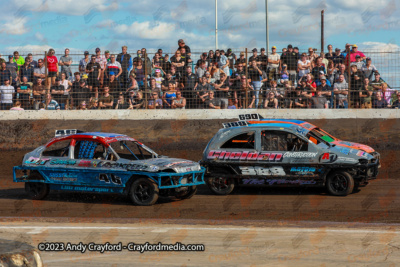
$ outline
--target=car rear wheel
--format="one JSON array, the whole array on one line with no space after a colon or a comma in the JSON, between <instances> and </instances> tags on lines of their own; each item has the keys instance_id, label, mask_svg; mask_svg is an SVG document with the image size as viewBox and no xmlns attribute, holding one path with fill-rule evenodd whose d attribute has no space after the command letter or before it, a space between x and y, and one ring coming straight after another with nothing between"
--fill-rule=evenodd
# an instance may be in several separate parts
<instances>
[{"instance_id":1,"label":"car rear wheel","mask_svg":"<svg viewBox=\"0 0 400 267\"><path fill-rule=\"evenodd\" d=\"M344 171L336 171L329 175L327 180L327 184L326 185L329 193L336 196L346 196L352 192L354 187L354 180L350 174Z\"/></svg>"},{"instance_id":2,"label":"car rear wheel","mask_svg":"<svg viewBox=\"0 0 400 267\"><path fill-rule=\"evenodd\" d=\"M176 193L175 196L176 198L181 199L189 199L193 197L196 193L197 191L197 187L195 186L188 186L190 187L185 187L185 189L181 191Z\"/></svg>"},{"instance_id":3,"label":"car rear wheel","mask_svg":"<svg viewBox=\"0 0 400 267\"><path fill-rule=\"evenodd\" d=\"M226 195L230 194L233 190L235 186L233 179L217 176L219 177L209 177L207 180L207 184L211 191L216 194L219 195Z\"/></svg>"},{"instance_id":4,"label":"car rear wheel","mask_svg":"<svg viewBox=\"0 0 400 267\"><path fill-rule=\"evenodd\" d=\"M25 190L29 197L34 200L39 200L43 199L48 195L50 190L48 184L39 182L26 182L25 185ZM32 180L39 180L37 179L32 177Z\"/></svg>"},{"instance_id":5,"label":"car rear wheel","mask_svg":"<svg viewBox=\"0 0 400 267\"><path fill-rule=\"evenodd\" d=\"M159 189L156 183L152 180L148 178L137 178L132 184L130 191L130 196L132 201L135 205L144 206L149 206L155 204L158 199L159 195Z\"/></svg>"}]
</instances>

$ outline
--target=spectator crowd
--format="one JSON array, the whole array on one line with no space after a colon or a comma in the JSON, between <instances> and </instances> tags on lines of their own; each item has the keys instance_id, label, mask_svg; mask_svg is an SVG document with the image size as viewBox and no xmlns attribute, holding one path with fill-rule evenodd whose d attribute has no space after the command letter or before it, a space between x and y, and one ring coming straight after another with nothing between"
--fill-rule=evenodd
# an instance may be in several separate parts
<instances>
[{"instance_id":1,"label":"spectator crowd","mask_svg":"<svg viewBox=\"0 0 400 267\"><path fill-rule=\"evenodd\" d=\"M36 61L30 53L24 58L16 51L8 57L8 61L0 57L0 89L2 110L44 110L131 109L183 109L188 108L211 109L240 109L263 108L267 109L288 108L315 108L319 109L334 108L400 108L400 91L389 88L372 62L371 58L365 56L358 48L356 44L347 44L343 50L327 45L328 52L317 54L315 49L309 48L307 53L300 53L298 48L289 45L280 52L273 45L268 56L264 48L251 50L252 54L248 59L243 51L238 56L233 53L232 49L203 52L198 60L193 61L190 47L180 38L177 49L171 57L160 49L154 54L148 54L145 48L137 51L136 55L129 54L126 46L122 47L121 53L115 54L96 48L92 56L87 50L79 62L79 70L72 73L73 60L67 47L63 56L56 58L54 49L50 49L45 57Z\"/></svg>"}]
</instances>

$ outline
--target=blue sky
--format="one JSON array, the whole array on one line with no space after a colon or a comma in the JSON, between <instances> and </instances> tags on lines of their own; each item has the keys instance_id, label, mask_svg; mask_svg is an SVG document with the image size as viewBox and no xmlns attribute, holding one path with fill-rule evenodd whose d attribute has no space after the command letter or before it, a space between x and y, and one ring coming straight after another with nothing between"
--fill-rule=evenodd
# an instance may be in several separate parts
<instances>
[{"instance_id":1,"label":"blue sky","mask_svg":"<svg viewBox=\"0 0 400 267\"><path fill-rule=\"evenodd\" d=\"M3 1L3 8L0 35L0 50L3 54L13 50L26 51L42 51L51 47L59 51L67 47L74 51L92 51L97 47L118 52L122 45L128 45L130 53L141 48L156 49L160 47L170 52L176 48L178 39L182 37L193 50L201 51L215 48L215 4L215 0L193 1L180 0L164 1L116 1L94 0L79 1L65 0L17 0ZM346 42L359 44L360 50L369 50L384 51L398 49L400 23L398 11L400 0L351 0L316 1L304 0L269 0L270 46L275 45L280 49L290 43L305 50L309 47L320 48L320 10L325 8L325 44L331 43L336 47L343 48ZM241 1L237 0L223 1L218 2L219 48L241 48L265 47L265 0Z\"/></svg>"}]
</instances>

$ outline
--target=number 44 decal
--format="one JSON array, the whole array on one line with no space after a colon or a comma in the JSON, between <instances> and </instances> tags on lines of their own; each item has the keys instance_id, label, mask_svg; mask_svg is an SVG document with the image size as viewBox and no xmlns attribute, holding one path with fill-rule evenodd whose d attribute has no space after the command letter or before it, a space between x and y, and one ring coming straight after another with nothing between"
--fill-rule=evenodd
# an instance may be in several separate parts
<instances>
[{"instance_id":1,"label":"number 44 decal","mask_svg":"<svg viewBox=\"0 0 400 267\"><path fill-rule=\"evenodd\" d=\"M110 179L111 177L111 181L115 184L120 185L122 185L121 178L113 174L109 174L109 175L103 173L99 175L99 180L101 181L105 181L106 183L110 183ZM110 178L109 177L110 175Z\"/></svg>"}]
</instances>

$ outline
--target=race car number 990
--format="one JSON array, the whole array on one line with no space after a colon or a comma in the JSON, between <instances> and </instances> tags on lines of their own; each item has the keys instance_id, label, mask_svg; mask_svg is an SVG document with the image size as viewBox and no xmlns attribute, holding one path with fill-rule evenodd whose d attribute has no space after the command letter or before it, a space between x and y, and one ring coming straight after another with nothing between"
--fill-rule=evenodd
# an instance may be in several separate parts
<instances>
[{"instance_id":1,"label":"race car number 990","mask_svg":"<svg viewBox=\"0 0 400 267\"><path fill-rule=\"evenodd\" d=\"M259 114L241 114L243 115L239 115L239 119L242 120L259 119Z\"/></svg>"},{"instance_id":2,"label":"race car number 990","mask_svg":"<svg viewBox=\"0 0 400 267\"><path fill-rule=\"evenodd\" d=\"M121 185L122 184L121 179L121 178L113 174L110 174L111 181L115 184ZM107 174L102 173L102 174L99 175L99 180L101 181L105 181L106 183L110 183L110 180Z\"/></svg>"}]
</instances>

